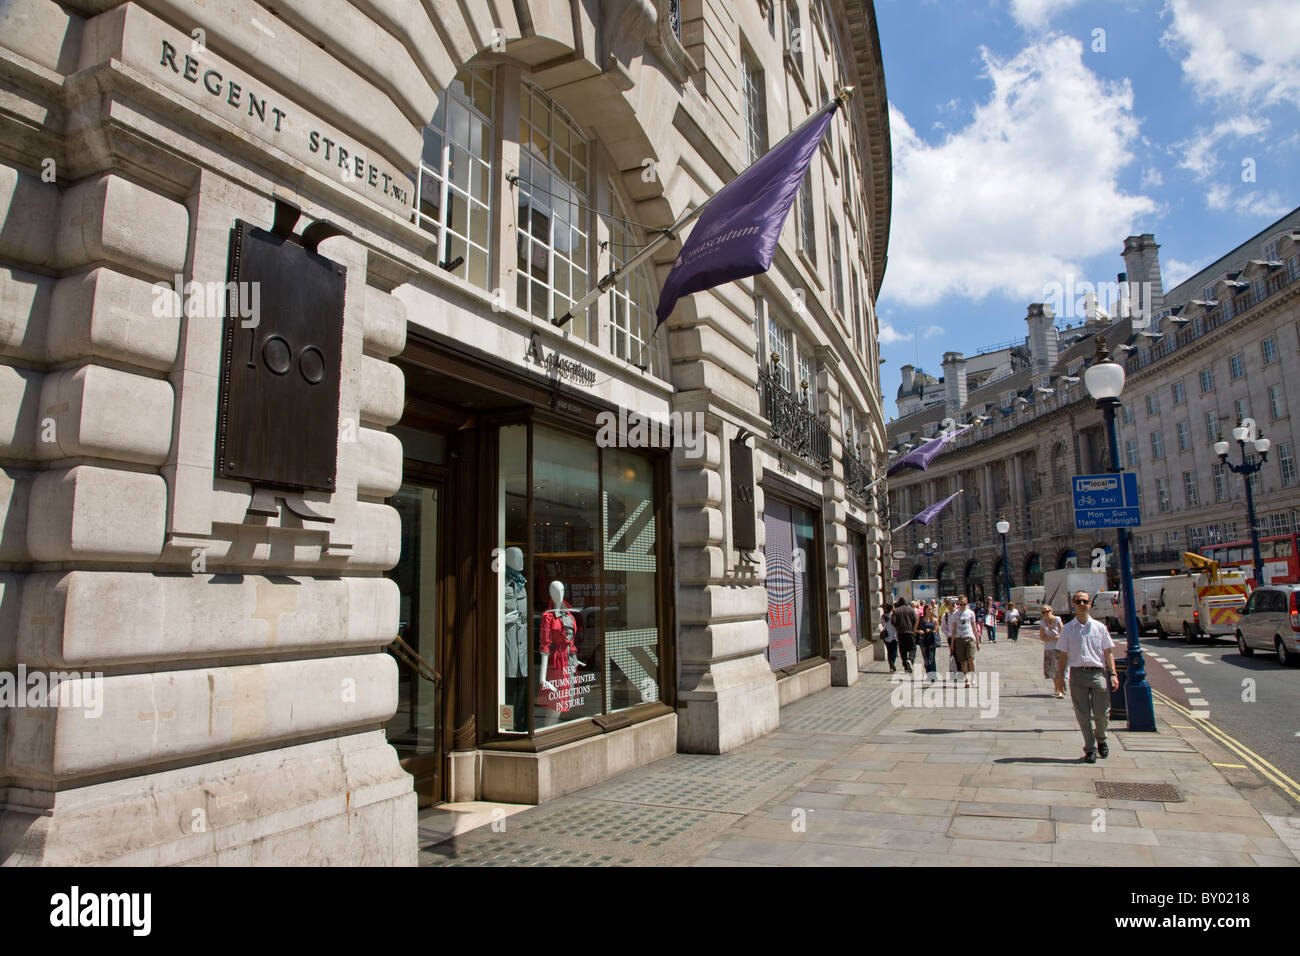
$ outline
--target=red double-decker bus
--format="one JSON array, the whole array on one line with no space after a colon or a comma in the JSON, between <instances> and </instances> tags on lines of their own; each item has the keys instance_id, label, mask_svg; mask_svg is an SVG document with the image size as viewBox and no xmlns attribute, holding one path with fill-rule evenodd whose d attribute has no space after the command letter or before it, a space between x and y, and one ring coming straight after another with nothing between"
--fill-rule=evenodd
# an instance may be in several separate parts
<instances>
[{"instance_id":1,"label":"red double-decker bus","mask_svg":"<svg viewBox=\"0 0 1300 956\"><path fill-rule=\"evenodd\" d=\"M1241 568L1250 580L1252 587L1260 583L1269 584L1294 583L1300 582L1300 558L1297 554L1297 535L1293 534L1268 536L1259 538L1264 580L1260 582L1254 580L1252 543L1249 539L1213 544L1201 548L1199 554L1218 563L1222 566Z\"/></svg>"}]
</instances>

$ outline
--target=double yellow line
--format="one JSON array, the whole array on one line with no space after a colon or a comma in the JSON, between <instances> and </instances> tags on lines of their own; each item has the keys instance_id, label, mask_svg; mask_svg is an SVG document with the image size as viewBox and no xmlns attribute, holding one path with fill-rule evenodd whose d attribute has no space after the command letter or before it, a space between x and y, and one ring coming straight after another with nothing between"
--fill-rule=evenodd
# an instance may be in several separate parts
<instances>
[{"instance_id":1,"label":"double yellow line","mask_svg":"<svg viewBox=\"0 0 1300 956\"><path fill-rule=\"evenodd\" d=\"M1214 740L1236 755L1300 805L1300 785L1247 747L1214 725L1207 719L1193 716L1193 712L1153 689L1153 696L1191 721L1196 728L1201 730Z\"/></svg>"}]
</instances>

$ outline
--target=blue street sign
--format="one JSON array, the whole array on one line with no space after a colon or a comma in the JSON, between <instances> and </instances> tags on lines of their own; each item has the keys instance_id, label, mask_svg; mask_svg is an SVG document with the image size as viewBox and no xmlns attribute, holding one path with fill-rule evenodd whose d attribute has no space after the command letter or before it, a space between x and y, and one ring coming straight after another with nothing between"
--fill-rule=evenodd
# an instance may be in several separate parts
<instances>
[{"instance_id":1,"label":"blue street sign","mask_svg":"<svg viewBox=\"0 0 1300 956\"><path fill-rule=\"evenodd\" d=\"M1141 526L1136 473L1126 472L1120 474L1074 476L1072 480L1076 530Z\"/></svg>"}]
</instances>

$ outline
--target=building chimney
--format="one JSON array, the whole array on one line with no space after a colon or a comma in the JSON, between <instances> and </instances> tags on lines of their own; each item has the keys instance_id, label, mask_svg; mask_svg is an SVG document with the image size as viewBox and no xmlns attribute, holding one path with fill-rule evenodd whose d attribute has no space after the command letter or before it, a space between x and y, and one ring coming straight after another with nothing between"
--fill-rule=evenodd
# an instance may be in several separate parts
<instances>
[{"instance_id":1,"label":"building chimney","mask_svg":"<svg viewBox=\"0 0 1300 956\"><path fill-rule=\"evenodd\" d=\"M944 375L946 409L950 415L957 416L966 405L968 397L966 361L961 352L944 352L942 363Z\"/></svg>"},{"instance_id":2,"label":"building chimney","mask_svg":"<svg viewBox=\"0 0 1300 956\"><path fill-rule=\"evenodd\" d=\"M1143 234L1138 236L1130 236L1125 239L1123 253L1129 285L1130 313L1135 318L1148 318L1164 308L1164 297L1158 255L1158 247L1153 234Z\"/></svg>"},{"instance_id":3,"label":"building chimney","mask_svg":"<svg viewBox=\"0 0 1300 956\"><path fill-rule=\"evenodd\" d=\"M1028 342L1031 358L1031 366L1035 376L1050 374L1057 362L1059 351L1058 333L1054 323L1054 317L1043 303L1033 303L1028 306L1026 320L1029 327Z\"/></svg>"},{"instance_id":4,"label":"building chimney","mask_svg":"<svg viewBox=\"0 0 1300 956\"><path fill-rule=\"evenodd\" d=\"M914 385L913 374L915 370L914 366L910 364L902 365L900 370L902 379L901 385L902 387L902 394L906 394L910 393Z\"/></svg>"}]
</instances>

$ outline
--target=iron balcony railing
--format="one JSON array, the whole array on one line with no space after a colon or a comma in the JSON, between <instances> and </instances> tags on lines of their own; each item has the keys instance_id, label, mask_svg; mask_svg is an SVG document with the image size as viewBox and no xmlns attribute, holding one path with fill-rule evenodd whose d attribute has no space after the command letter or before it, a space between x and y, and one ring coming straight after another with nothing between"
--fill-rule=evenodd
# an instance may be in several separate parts
<instances>
[{"instance_id":1,"label":"iron balcony railing","mask_svg":"<svg viewBox=\"0 0 1300 956\"><path fill-rule=\"evenodd\" d=\"M1153 564L1160 564L1180 561L1183 551L1179 549L1151 549L1133 550L1133 563L1138 565Z\"/></svg>"},{"instance_id":2,"label":"iron balcony railing","mask_svg":"<svg viewBox=\"0 0 1300 956\"><path fill-rule=\"evenodd\" d=\"M869 495L871 476L868 466L863 463L859 457L850 450L846 449L843 456L844 477L847 493L865 503Z\"/></svg>"},{"instance_id":3,"label":"iron balcony railing","mask_svg":"<svg viewBox=\"0 0 1300 956\"><path fill-rule=\"evenodd\" d=\"M760 367L758 374L758 385L762 413L770 425L770 438L792 453L823 467L829 466L831 459L831 445L829 432L826 423L815 415L805 404L784 388L774 376Z\"/></svg>"}]
</instances>

